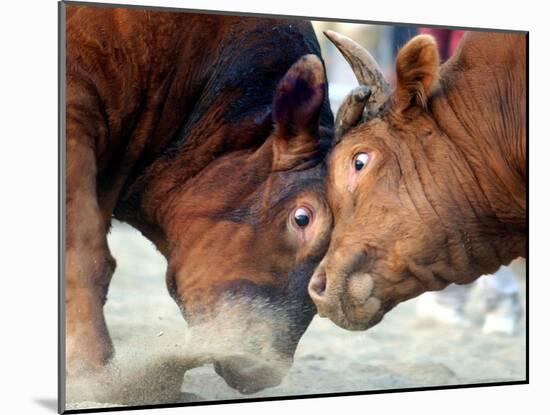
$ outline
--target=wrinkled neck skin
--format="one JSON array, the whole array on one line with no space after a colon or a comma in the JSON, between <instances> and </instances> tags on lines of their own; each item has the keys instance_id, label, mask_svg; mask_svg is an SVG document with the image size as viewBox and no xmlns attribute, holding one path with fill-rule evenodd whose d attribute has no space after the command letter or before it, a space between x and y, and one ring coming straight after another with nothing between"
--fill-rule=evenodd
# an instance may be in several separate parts
<instances>
[{"instance_id":1,"label":"wrinkled neck skin","mask_svg":"<svg viewBox=\"0 0 550 415\"><path fill-rule=\"evenodd\" d=\"M447 209L439 209L437 202L432 205L443 223L451 224L448 228L449 254L454 270L452 282L469 283L481 275L494 273L499 267L526 253L526 165L525 60L505 50L496 56L485 56L481 55L486 48L476 48L472 46L469 51L465 46L442 69L440 84L429 104L429 112L420 116L427 118L428 130L434 129L435 134L427 136L420 145L429 163L438 163L436 170L445 176L438 178L428 171L423 178L433 181L435 185L429 184L425 189L436 188ZM438 150L434 150L434 140L438 141L437 146Z\"/></svg>"}]
</instances>

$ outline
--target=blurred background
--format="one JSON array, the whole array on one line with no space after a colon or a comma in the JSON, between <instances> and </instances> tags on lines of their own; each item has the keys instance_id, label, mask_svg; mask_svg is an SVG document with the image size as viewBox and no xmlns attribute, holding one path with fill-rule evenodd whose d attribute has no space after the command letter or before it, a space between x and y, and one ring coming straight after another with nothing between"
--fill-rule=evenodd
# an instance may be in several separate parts
<instances>
[{"instance_id":1,"label":"blurred background","mask_svg":"<svg viewBox=\"0 0 550 415\"><path fill-rule=\"evenodd\" d=\"M302 339L296 353L294 366L281 385L246 397L325 393L518 380L524 380L526 375L525 290L525 260L517 260L508 267L503 267L493 276L485 276L469 286L451 286L442 292L428 293L400 305L385 317L383 322L367 332L350 332L339 328L327 320L316 317ZM186 324L166 289L164 278L166 262L150 242L131 226L115 221L108 238L110 247L118 265L113 277L105 312L108 325L119 357L132 360L138 355L168 348L179 349L184 340ZM394 81L394 62L398 49L417 32L431 32L438 40L442 62L450 55L462 33L458 31L422 29L408 26L374 25L327 22L313 22L327 67L331 105L335 112L346 94L357 84L351 69L336 49L321 32L330 29L351 37L369 50L379 63L390 83ZM184 400L208 400L241 398L245 397L227 386L210 365L187 371L182 381L181 391L185 393ZM73 402L72 408L87 407Z\"/></svg>"}]
</instances>

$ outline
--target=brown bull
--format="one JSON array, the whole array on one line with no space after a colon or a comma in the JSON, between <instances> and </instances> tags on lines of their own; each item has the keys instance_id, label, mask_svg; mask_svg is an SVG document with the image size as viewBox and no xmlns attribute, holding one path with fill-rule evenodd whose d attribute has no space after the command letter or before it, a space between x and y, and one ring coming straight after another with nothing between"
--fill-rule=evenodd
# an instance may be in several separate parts
<instances>
[{"instance_id":1,"label":"brown bull","mask_svg":"<svg viewBox=\"0 0 550 415\"><path fill-rule=\"evenodd\" d=\"M248 393L279 383L291 363L297 342L314 315L314 307L307 293L307 280L327 249L332 220L324 197L324 155L330 144L332 122L319 47L309 22L109 8L68 6L67 13L66 48L66 352L68 373L101 368L114 352L102 310L115 264L105 239L113 217L133 225L155 244L168 261L166 279L169 291L191 326L212 320L221 307L228 314L234 303L237 316L226 317L242 327L219 327L215 338L222 344L231 330L240 330L239 343L214 363L217 371L231 386ZM259 336L268 329L270 336Z\"/></svg>"},{"instance_id":2,"label":"brown bull","mask_svg":"<svg viewBox=\"0 0 550 415\"><path fill-rule=\"evenodd\" d=\"M336 119L336 138L344 134L330 157L328 179L328 195L335 222L329 250L311 279L309 290L320 315L327 316L344 328L362 330L377 324L385 313L401 302L430 290L439 290L451 283L470 283L481 275L494 273L499 267L526 253L526 38L523 34L467 33L454 56L440 68L436 45L431 36L418 35L402 48L396 59L397 86L393 94L389 93L388 86L371 56L352 40L331 32L327 34L352 65L361 84L347 98ZM363 122L346 133L360 117Z\"/></svg>"}]
</instances>

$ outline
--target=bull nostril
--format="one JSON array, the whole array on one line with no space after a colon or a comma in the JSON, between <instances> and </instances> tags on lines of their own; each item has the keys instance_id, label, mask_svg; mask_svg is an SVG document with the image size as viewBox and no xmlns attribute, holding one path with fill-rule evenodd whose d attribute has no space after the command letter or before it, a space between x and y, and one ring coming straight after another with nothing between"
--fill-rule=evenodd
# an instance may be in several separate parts
<instances>
[{"instance_id":1,"label":"bull nostril","mask_svg":"<svg viewBox=\"0 0 550 415\"><path fill-rule=\"evenodd\" d=\"M324 294L326 289L326 284L327 280L325 272L317 274L314 274L309 284L310 294L312 293L321 298Z\"/></svg>"}]
</instances>

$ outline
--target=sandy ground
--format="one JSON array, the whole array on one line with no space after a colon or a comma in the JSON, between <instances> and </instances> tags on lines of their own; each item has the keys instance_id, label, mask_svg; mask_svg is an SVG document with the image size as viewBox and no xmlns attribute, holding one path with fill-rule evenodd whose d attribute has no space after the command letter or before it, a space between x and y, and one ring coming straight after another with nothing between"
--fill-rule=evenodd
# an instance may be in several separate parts
<instances>
[{"instance_id":1,"label":"sandy ground","mask_svg":"<svg viewBox=\"0 0 550 415\"><path fill-rule=\"evenodd\" d=\"M67 409L181 401L253 398L257 397L354 391L520 380L525 379L525 321L521 322L519 333L513 336L483 334L478 324L465 328L418 319L415 312L417 299L402 304L385 317L381 324L366 332L349 332L339 328L326 319L315 318L300 343L295 356L295 363L281 385L250 395L243 395L227 386L209 364L184 372L176 358L183 345L187 327L175 304L167 293L164 281L165 261L149 242L129 226L117 223L109 236L109 244L118 264L112 283L105 311L108 324L116 349L115 369L105 378L95 381L69 381L67 385ZM524 280L520 280L524 299Z\"/></svg>"}]
</instances>

